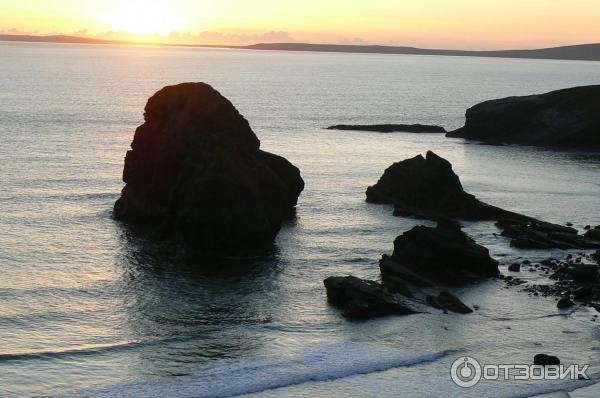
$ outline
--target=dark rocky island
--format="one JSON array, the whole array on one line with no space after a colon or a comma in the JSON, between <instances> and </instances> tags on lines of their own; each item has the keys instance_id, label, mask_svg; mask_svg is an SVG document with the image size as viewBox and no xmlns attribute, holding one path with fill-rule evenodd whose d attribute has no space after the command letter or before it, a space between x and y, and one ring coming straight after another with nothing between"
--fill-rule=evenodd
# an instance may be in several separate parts
<instances>
[{"instance_id":1,"label":"dark rocky island","mask_svg":"<svg viewBox=\"0 0 600 398\"><path fill-rule=\"evenodd\" d=\"M588 236L579 235L577 230L571 227L549 223L524 215L506 210L483 202L464 190L459 178L454 172L451 163L430 151L424 157L420 155L394 164L387 169L375 185L368 187L366 194L367 203L394 204L394 216L410 216L435 220L449 218L453 219L498 221L497 226L504 231L504 235L513 239L513 246L523 248L561 248L565 249L582 248L600 248L600 241L593 239L595 232L588 231Z\"/></svg>"},{"instance_id":2,"label":"dark rocky island","mask_svg":"<svg viewBox=\"0 0 600 398\"><path fill-rule=\"evenodd\" d=\"M414 124L409 125L405 124L388 124L366 125L347 125L341 124L328 127L327 130L363 131L387 133L397 132L416 133L446 133L446 129L440 126Z\"/></svg>"},{"instance_id":3,"label":"dark rocky island","mask_svg":"<svg viewBox=\"0 0 600 398\"><path fill-rule=\"evenodd\" d=\"M206 83L185 83L163 88L150 98L145 108L145 122L137 128L130 151L126 154L123 178L126 185L114 207L114 218L130 223L144 226L152 231L184 243L187 248L222 255L242 254L270 248L284 221L292 216L299 196L304 187L299 169L284 158L261 150L259 141L247 121L228 100Z\"/></svg>"},{"instance_id":4,"label":"dark rocky island","mask_svg":"<svg viewBox=\"0 0 600 398\"><path fill-rule=\"evenodd\" d=\"M419 286L437 285L450 286L456 286L498 275L498 262L490 257L488 249L478 244L471 238L463 232L457 223L449 221L439 223L436 228L417 226L396 238L394 242L394 250L391 257L384 256L379 264L384 282L388 279L401 279Z\"/></svg>"},{"instance_id":5,"label":"dark rocky island","mask_svg":"<svg viewBox=\"0 0 600 398\"><path fill-rule=\"evenodd\" d=\"M600 101L600 85L564 89L543 94L519 97L511 97L483 102L467 110L465 127L448 133L448 137L464 138L494 144L518 144L542 146L584 148L582 149L600 149L600 114L598 108Z\"/></svg>"}]
</instances>

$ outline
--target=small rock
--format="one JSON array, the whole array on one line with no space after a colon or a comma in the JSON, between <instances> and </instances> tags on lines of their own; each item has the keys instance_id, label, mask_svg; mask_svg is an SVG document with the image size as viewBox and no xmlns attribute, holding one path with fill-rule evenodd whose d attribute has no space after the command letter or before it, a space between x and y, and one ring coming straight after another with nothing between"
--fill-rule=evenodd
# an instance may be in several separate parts
<instances>
[{"instance_id":1,"label":"small rock","mask_svg":"<svg viewBox=\"0 0 600 398\"><path fill-rule=\"evenodd\" d=\"M572 300L568 297L563 297L558 301L557 306L557 308L562 309L564 309L572 307L574 304Z\"/></svg>"},{"instance_id":2,"label":"small rock","mask_svg":"<svg viewBox=\"0 0 600 398\"><path fill-rule=\"evenodd\" d=\"M534 365L549 366L553 366L560 365L560 360L558 357L545 354L536 354L534 358Z\"/></svg>"},{"instance_id":3,"label":"small rock","mask_svg":"<svg viewBox=\"0 0 600 398\"><path fill-rule=\"evenodd\" d=\"M520 272L521 268L521 265L518 263L514 263L510 265L509 264L508 270L512 272Z\"/></svg>"}]
</instances>

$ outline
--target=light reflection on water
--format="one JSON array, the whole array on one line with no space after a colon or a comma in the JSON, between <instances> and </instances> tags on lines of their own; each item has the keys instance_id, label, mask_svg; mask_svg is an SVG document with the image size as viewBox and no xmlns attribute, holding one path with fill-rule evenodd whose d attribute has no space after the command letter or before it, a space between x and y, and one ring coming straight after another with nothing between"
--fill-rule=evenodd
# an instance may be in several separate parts
<instances>
[{"instance_id":1,"label":"light reflection on water","mask_svg":"<svg viewBox=\"0 0 600 398\"><path fill-rule=\"evenodd\" d=\"M293 360L308 349L324 350L328 358L345 355L345 343L373 344L383 350L399 350L397 361L418 353L464 350L500 360L507 357L525 360L543 348L568 360L598 363L596 331L586 312L557 317L552 300L532 299L515 289L505 290L493 281L460 292L467 303L481 305L481 311L469 317L429 315L382 319L364 323L348 322L326 303L322 279L333 274L350 274L377 279L379 255L391 251L393 239L419 221L391 217L391 207L365 204L364 192L391 163L432 149L452 162L468 191L491 203L559 223L600 224L600 155L532 148L473 145L432 135L326 131L321 128L338 123L420 122L458 127L466 107L484 99L598 82L600 73L597 63L576 62L369 55L260 52L0 43L0 100L0 156L2 183L0 194L0 261L4 272L0 284L0 394L5 395L53 394L79 388L177 379L186 375L202 383L208 369L261 360ZM300 200L297 221L285 226L278 238L277 251L263 258L224 266L207 259L189 258L169 244L152 241L110 218L110 210L119 193L123 158L148 97L164 84L202 80L213 84L247 116L266 149L285 156L301 168L307 187ZM334 383L340 391L359 391L377 380L383 396L415 388L426 395L444 383L446 360L400 369ZM525 255L542 258L548 253L513 251L491 223L467 223L465 229L505 264ZM323 393L322 385L297 386L284 393ZM223 370L225 384L236 376Z\"/></svg>"}]
</instances>

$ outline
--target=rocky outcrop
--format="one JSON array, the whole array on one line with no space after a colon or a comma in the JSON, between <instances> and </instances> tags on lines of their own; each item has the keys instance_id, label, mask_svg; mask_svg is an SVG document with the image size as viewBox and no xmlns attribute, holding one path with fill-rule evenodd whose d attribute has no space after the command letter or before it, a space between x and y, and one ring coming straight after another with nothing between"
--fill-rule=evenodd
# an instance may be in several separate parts
<instances>
[{"instance_id":1,"label":"rocky outcrop","mask_svg":"<svg viewBox=\"0 0 600 398\"><path fill-rule=\"evenodd\" d=\"M589 239L600 241L600 226L596 226L594 229L590 229L585 233L585 237Z\"/></svg>"},{"instance_id":2,"label":"rocky outcrop","mask_svg":"<svg viewBox=\"0 0 600 398\"><path fill-rule=\"evenodd\" d=\"M600 113L597 108L600 101L600 85L594 85L560 90L538 95L505 98L483 102L467 110L465 126L446 135L450 137L460 137L495 144L524 144L529 145L592 148L600 149Z\"/></svg>"},{"instance_id":3,"label":"rocky outcrop","mask_svg":"<svg viewBox=\"0 0 600 398\"><path fill-rule=\"evenodd\" d=\"M488 249L478 244L461 230L457 223L451 222L444 222L435 227L417 226L402 235L398 236L394 242L394 250L391 257L384 257L380 263L380 267L383 278L399 278L419 286L443 285L454 286L463 284L499 274L498 262L490 257Z\"/></svg>"},{"instance_id":4,"label":"rocky outcrop","mask_svg":"<svg viewBox=\"0 0 600 398\"><path fill-rule=\"evenodd\" d=\"M475 196L465 192L459 178L453 170L450 162L429 150L425 157L421 155L394 164L385 170L384 174L375 185L368 187L366 193L367 203L391 204L395 206L394 214L398 216L415 216L419 218L435 219L440 218L457 218L475 220L498 220L502 219L531 220L531 218L495 207L479 201Z\"/></svg>"},{"instance_id":5,"label":"rocky outcrop","mask_svg":"<svg viewBox=\"0 0 600 398\"><path fill-rule=\"evenodd\" d=\"M387 169L375 185L368 187L366 194L368 203L394 204L394 216L412 216L434 220L452 218L471 220L498 220L497 226L504 231L504 235L512 238L512 246L520 248L562 248L566 249L579 248L600 248L600 242L592 239L597 230L589 230L585 236L579 235L576 229L546 222L524 215L506 210L483 202L464 190L459 178L454 172L449 162L429 150L424 158L420 155L394 164Z\"/></svg>"},{"instance_id":6,"label":"rocky outcrop","mask_svg":"<svg viewBox=\"0 0 600 398\"><path fill-rule=\"evenodd\" d=\"M384 286L376 282L362 279L351 276L345 277L330 277L324 280L324 284L327 290L327 295L329 302L333 305L342 309L344 317L363 319L391 315L403 315L412 314L416 312L401 301L398 295L391 294Z\"/></svg>"},{"instance_id":7,"label":"rocky outcrop","mask_svg":"<svg viewBox=\"0 0 600 398\"><path fill-rule=\"evenodd\" d=\"M577 230L573 228L554 224L547 223L536 220L533 221L505 220L497 223L496 225L503 230L502 235L512 238L511 246L523 249L550 249L554 248L567 249L587 249L600 248L600 240L591 239L589 233L585 235L579 235Z\"/></svg>"},{"instance_id":8,"label":"rocky outcrop","mask_svg":"<svg viewBox=\"0 0 600 398\"><path fill-rule=\"evenodd\" d=\"M291 215L304 185L299 169L282 157L260 150L260 143L247 121L228 100L206 83L185 83L163 88L150 98L145 108L144 123L137 128L130 151L126 155L123 179L126 184L114 208L114 216L120 220L160 230L161 234L179 240L191 249L229 255L263 250L271 246L284 220Z\"/></svg>"},{"instance_id":9,"label":"rocky outcrop","mask_svg":"<svg viewBox=\"0 0 600 398\"><path fill-rule=\"evenodd\" d=\"M416 133L446 133L446 129L440 126L416 124L388 124L366 125L346 125L342 124L328 127L327 130L340 130L363 131L387 133L397 132Z\"/></svg>"}]
</instances>

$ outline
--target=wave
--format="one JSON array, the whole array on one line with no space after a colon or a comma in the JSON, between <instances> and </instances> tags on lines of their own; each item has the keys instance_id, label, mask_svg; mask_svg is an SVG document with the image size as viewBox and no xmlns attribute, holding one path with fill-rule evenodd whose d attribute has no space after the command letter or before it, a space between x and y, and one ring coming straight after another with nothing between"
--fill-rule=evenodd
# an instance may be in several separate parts
<instances>
[{"instance_id":1,"label":"wave","mask_svg":"<svg viewBox=\"0 0 600 398\"><path fill-rule=\"evenodd\" d=\"M173 342L187 342L202 339L202 336L180 336L176 337L143 341L130 341L111 344L85 345L87 346L71 349L26 352L16 353L0 353L0 363L10 361L48 360L62 359L67 358L83 356L99 355L122 351L132 350L152 346L156 346Z\"/></svg>"},{"instance_id":2,"label":"wave","mask_svg":"<svg viewBox=\"0 0 600 398\"><path fill-rule=\"evenodd\" d=\"M417 353L386 346L364 343L345 342L343 343L307 349L295 357L283 360L270 360L240 361L205 369L199 372L197 377L188 376L168 379L164 379L143 383L109 386L102 389L72 392L61 397L92 397L96 398L129 397L164 397L189 398L208 397L221 398L254 393L316 381L330 381L358 375L384 371L395 368L436 361L450 354L452 351Z\"/></svg>"},{"instance_id":3,"label":"wave","mask_svg":"<svg viewBox=\"0 0 600 398\"><path fill-rule=\"evenodd\" d=\"M149 343L135 342L124 342L124 343L105 345L96 345L83 348L59 350L40 351L19 353L4 354L0 353L0 362L11 361L43 360L58 359L74 356L83 356L100 354L112 351L125 350L147 345Z\"/></svg>"}]
</instances>

